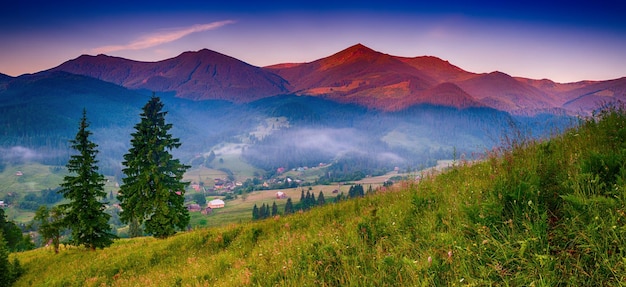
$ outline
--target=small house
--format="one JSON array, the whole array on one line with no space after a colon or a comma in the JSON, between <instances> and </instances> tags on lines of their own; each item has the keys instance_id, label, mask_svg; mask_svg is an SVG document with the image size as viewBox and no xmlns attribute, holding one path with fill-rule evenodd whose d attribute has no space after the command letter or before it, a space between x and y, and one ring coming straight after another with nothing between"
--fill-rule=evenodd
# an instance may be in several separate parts
<instances>
[{"instance_id":1,"label":"small house","mask_svg":"<svg viewBox=\"0 0 626 287\"><path fill-rule=\"evenodd\" d=\"M219 199L213 199L215 200L211 200L208 204L208 208L209 207L212 209L219 208L223 208L225 206L225 202L223 200Z\"/></svg>"},{"instance_id":2,"label":"small house","mask_svg":"<svg viewBox=\"0 0 626 287\"><path fill-rule=\"evenodd\" d=\"M276 199L283 199L287 197L285 193L281 191L277 191L275 195L276 195Z\"/></svg>"},{"instance_id":3,"label":"small house","mask_svg":"<svg viewBox=\"0 0 626 287\"><path fill-rule=\"evenodd\" d=\"M201 206L198 204L194 204L196 203L187 205L187 207L188 211L193 212L200 212L201 210Z\"/></svg>"},{"instance_id":4,"label":"small house","mask_svg":"<svg viewBox=\"0 0 626 287\"><path fill-rule=\"evenodd\" d=\"M6 207L6 205L4 201L0 201L0 208L2 208Z\"/></svg>"},{"instance_id":5,"label":"small house","mask_svg":"<svg viewBox=\"0 0 626 287\"><path fill-rule=\"evenodd\" d=\"M212 213L212 209L211 207L207 207L201 211L201 214L206 215L210 214Z\"/></svg>"}]
</instances>

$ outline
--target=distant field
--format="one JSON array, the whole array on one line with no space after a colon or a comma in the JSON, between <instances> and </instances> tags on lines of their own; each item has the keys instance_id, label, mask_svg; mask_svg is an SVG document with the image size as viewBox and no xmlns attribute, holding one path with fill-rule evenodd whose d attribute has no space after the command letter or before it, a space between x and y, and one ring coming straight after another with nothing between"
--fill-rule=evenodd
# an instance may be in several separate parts
<instances>
[{"instance_id":1,"label":"distant field","mask_svg":"<svg viewBox=\"0 0 626 287\"><path fill-rule=\"evenodd\" d=\"M191 212L191 223L192 227L211 227L224 226L229 224L247 222L252 220L252 210L255 203L259 208L264 204L271 206L275 201L278 207L279 213L283 213L287 199L276 199L276 192L281 191L286 193L287 197L292 199L293 204L299 203L302 189L306 192L309 191L309 186L295 188L255 191L244 196L238 196L237 199L226 201L225 207L220 209L214 209L212 214L208 215L203 215L199 212ZM362 184L366 191L370 185L374 188L381 186L384 182L395 176L406 176L406 174L400 174L392 172L382 176L368 178L348 184L334 185L319 185L311 186L310 192L314 193L316 200L321 190L327 202L335 198L338 194L342 192L346 195L353 184ZM221 196L208 196L207 201L217 198L224 198ZM333 190L338 190L338 193L333 193Z\"/></svg>"},{"instance_id":2,"label":"distant field","mask_svg":"<svg viewBox=\"0 0 626 287\"><path fill-rule=\"evenodd\" d=\"M49 166L36 163L8 166L0 173L0 198L11 192L16 192L21 194L29 192L34 192L50 188L56 188L62 181L65 174L65 168Z\"/></svg>"},{"instance_id":3,"label":"distant field","mask_svg":"<svg viewBox=\"0 0 626 287\"><path fill-rule=\"evenodd\" d=\"M300 200L301 192L301 188L291 188L289 189L282 189L255 191L244 196L240 196L236 199L227 201L224 208L214 209L212 214L208 215L203 215L199 212L192 212L192 227L211 227L229 225L227 224L246 222L252 220L252 211L255 204L260 207L264 204L271 206L275 201L278 207L279 213L283 213L286 202L289 197L292 199L293 204L297 204ZM312 191L317 199L320 191L323 191L324 196L327 201L337 196L331 192L335 189L347 193L350 186L339 186L319 185L317 186L312 186ZM276 199L276 194L279 190L287 194L287 198L283 199ZM224 198L221 196L208 196L207 201L217 198ZM303 187L306 193L309 187Z\"/></svg>"},{"instance_id":4,"label":"distant field","mask_svg":"<svg viewBox=\"0 0 626 287\"><path fill-rule=\"evenodd\" d=\"M226 202L225 208L215 210L209 215L203 215L198 212L191 212L191 227L207 227L224 226L229 224L250 221L252 217L252 210L255 203L259 207L263 204L271 206L275 201L281 214L283 213L286 199L276 199L275 195L277 191L285 192L296 205L300 200L301 189L309 192L309 186L301 188L293 188L288 189L255 191L251 193ZM46 189L55 189L61 184L66 171L64 167L56 167L33 163L6 167L0 175L0 198L4 197L8 192L15 192L21 195ZM197 167L191 169L186 172L183 179L194 183L203 182L205 186L210 187L214 185L214 179L228 177L226 173L216 168L227 168L236 173L236 180L241 181L252 177L256 169L248 165L240 159L239 155L231 151L241 149L234 145L222 148L214 161L215 168ZM366 190L371 186L376 188L386 181L395 176L411 176L407 174L399 174L395 171L381 176L369 177L352 183L342 184L312 186L310 191L317 197L322 190L327 201L331 200L338 195L333 193L333 189L347 194L351 184L362 184ZM34 217L34 212L11 207L6 209L8 219L23 223L29 222ZM307 180L313 180L323 172L324 168L310 168L304 172L292 171L287 172L284 176L298 177ZM116 196L119 189L119 182L113 177L106 177L107 181L104 187L108 197L111 193ZM441 169L450 165L452 161L441 161L435 169ZM208 196L207 201L217 198L223 198L223 196ZM19 171L23 175L17 175ZM221 157L223 162L219 163Z\"/></svg>"},{"instance_id":5,"label":"distant field","mask_svg":"<svg viewBox=\"0 0 626 287\"><path fill-rule=\"evenodd\" d=\"M218 170L224 168L233 172L237 180L242 181L248 178L252 178L256 172L262 172L262 170L258 169L247 163L241 158L242 150L247 145L243 144L239 144L229 143L221 146L214 150L216 158L211 163L211 167Z\"/></svg>"},{"instance_id":6,"label":"distant field","mask_svg":"<svg viewBox=\"0 0 626 287\"><path fill-rule=\"evenodd\" d=\"M227 177L226 173L220 170L203 167L199 167L197 168L193 168L189 170L184 174L183 179L184 181L188 181L192 183L198 183L203 182L205 186L214 186L214 179L221 179Z\"/></svg>"}]
</instances>

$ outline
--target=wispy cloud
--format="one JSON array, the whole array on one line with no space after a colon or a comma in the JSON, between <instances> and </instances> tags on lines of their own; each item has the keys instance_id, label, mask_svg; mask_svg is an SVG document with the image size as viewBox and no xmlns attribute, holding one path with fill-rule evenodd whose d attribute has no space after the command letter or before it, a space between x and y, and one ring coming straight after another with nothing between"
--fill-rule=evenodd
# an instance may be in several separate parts
<instances>
[{"instance_id":1,"label":"wispy cloud","mask_svg":"<svg viewBox=\"0 0 626 287\"><path fill-rule=\"evenodd\" d=\"M175 41L190 34L209 30L213 30L229 24L235 23L235 21L229 20L219 21L206 24L199 24L188 27L178 29L159 32L143 36L125 45L112 45L99 47L92 50L95 54L104 54L117 51L128 50L139 50L148 48Z\"/></svg>"}]
</instances>

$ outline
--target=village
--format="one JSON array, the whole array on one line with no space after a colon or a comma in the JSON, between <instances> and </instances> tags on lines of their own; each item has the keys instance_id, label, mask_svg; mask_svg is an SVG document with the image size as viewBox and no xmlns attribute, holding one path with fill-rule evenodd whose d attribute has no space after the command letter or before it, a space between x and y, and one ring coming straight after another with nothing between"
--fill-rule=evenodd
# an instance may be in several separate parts
<instances>
[{"instance_id":1,"label":"village","mask_svg":"<svg viewBox=\"0 0 626 287\"><path fill-rule=\"evenodd\" d=\"M219 197L206 202L206 204L201 204L200 200L191 201L185 205L189 212L199 212L204 215L212 214L214 209L225 208L226 201L235 199L241 196L245 198L249 192L257 190L264 190L284 188L295 188L304 182L299 179L294 179L287 177L282 179L276 178L272 178L262 182L258 179L248 179L244 182L231 180L228 178L217 178L213 179L213 186L206 186L205 182L197 181L191 182L189 187L197 194L201 194L205 197ZM275 199L287 199L286 193L282 191L275 192ZM285 168L279 168L279 173L283 173Z\"/></svg>"}]
</instances>

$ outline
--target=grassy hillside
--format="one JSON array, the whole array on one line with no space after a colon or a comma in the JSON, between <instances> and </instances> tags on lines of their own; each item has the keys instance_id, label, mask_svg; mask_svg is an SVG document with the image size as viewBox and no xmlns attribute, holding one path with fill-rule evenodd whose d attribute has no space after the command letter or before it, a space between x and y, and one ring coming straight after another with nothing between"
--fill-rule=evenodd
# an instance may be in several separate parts
<instances>
[{"instance_id":1,"label":"grassy hillside","mask_svg":"<svg viewBox=\"0 0 626 287\"><path fill-rule=\"evenodd\" d=\"M56 255L49 248L15 254L27 271L15 285L21 286L384 286L498 285L525 286L620 286L626 281L626 167L626 112L622 109L607 109L595 118L549 141L537 143L527 142L522 139L509 139L509 147L492 151L484 160L470 164L462 161L446 173L436 176L424 175L421 181L398 184L392 190L311 210L307 212L255 222L186 232L165 240L146 238L117 241L112 247L92 252L79 248L66 248Z\"/></svg>"}]
</instances>

